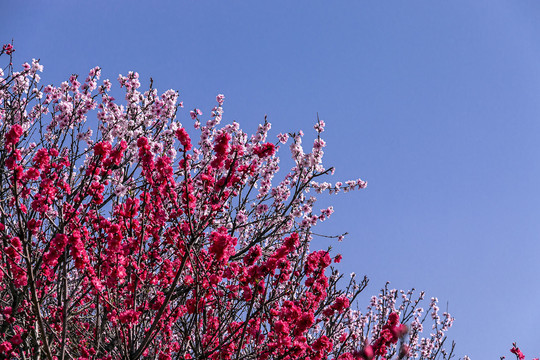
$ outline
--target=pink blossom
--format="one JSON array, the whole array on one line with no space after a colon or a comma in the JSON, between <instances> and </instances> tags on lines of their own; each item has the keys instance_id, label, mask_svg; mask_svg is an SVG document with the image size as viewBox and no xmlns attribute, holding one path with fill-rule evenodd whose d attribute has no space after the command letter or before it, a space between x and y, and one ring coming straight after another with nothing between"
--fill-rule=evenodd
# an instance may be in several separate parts
<instances>
[{"instance_id":1,"label":"pink blossom","mask_svg":"<svg viewBox=\"0 0 540 360\"><path fill-rule=\"evenodd\" d=\"M7 55L11 55L15 50L11 44L4 44L3 47L3 53L4 51Z\"/></svg>"},{"instance_id":2,"label":"pink blossom","mask_svg":"<svg viewBox=\"0 0 540 360\"><path fill-rule=\"evenodd\" d=\"M14 145L18 143L20 138L23 133L23 130L21 126L17 124L14 124L5 136L5 147L7 148L12 145Z\"/></svg>"},{"instance_id":3,"label":"pink blossom","mask_svg":"<svg viewBox=\"0 0 540 360\"><path fill-rule=\"evenodd\" d=\"M223 94L218 94L216 98L216 100L219 104L221 106L223 104L225 97ZM199 114L199 115L203 115L201 114L203 113Z\"/></svg>"}]
</instances>

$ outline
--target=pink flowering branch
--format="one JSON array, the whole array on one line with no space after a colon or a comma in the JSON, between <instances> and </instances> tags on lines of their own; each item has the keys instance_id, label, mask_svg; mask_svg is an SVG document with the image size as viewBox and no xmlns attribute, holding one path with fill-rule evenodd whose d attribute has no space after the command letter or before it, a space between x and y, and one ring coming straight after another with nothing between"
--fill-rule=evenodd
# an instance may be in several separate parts
<instances>
[{"instance_id":1,"label":"pink flowering branch","mask_svg":"<svg viewBox=\"0 0 540 360\"><path fill-rule=\"evenodd\" d=\"M516 344L517 343L512 343L513 347L510 350L511 353L515 355L517 360L525 360L525 356ZM500 360L501 359L502 360L506 358L505 356L501 356ZM535 358L531 360L539 360L539 358Z\"/></svg>"}]
</instances>

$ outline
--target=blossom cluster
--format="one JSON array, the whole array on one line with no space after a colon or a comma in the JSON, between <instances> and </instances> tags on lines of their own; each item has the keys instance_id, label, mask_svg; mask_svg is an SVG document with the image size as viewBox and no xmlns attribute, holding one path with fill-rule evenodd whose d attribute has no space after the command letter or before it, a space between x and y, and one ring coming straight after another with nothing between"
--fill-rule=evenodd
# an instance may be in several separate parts
<instances>
[{"instance_id":1,"label":"blossom cluster","mask_svg":"<svg viewBox=\"0 0 540 360\"><path fill-rule=\"evenodd\" d=\"M511 353L515 355L516 359L517 360L525 360L525 356L518 346L517 348L516 342L515 344L514 342L513 345L511 349L510 350ZM503 355L500 359L502 360L506 358ZM534 358L531 360L539 360L539 358Z\"/></svg>"}]
</instances>

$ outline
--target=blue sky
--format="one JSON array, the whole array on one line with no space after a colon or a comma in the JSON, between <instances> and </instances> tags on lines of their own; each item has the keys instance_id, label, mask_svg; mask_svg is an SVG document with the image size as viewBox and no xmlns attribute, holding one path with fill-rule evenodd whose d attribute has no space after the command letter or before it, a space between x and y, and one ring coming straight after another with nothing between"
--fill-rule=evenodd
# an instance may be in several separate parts
<instances>
[{"instance_id":1,"label":"blue sky","mask_svg":"<svg viewBox=\"0 0 540 360\"><path fill-rule=\"evenodd\" d=\"M457 354L475 359L499 359L515 340L529 358L540 355L539 323L540 185L540 3L533 1L315 1L140 1L4 1L0 42L15 41L17 64L36 57L45 65L44 82L57 84L73 73L85 74L92 66L101 65L104 76L112 79L133 69L145 79L152 77L158 90L177 89L187 109L197 107L208 111L218 93L226 94L224 121L236 120L251 133L267 113L275 134L303 129L309 136L317 114L327 122L325 163L338 168L332 181L361 178L369 182L367 190L321 199L321 206L332 202L336 210L332 220L320 229L326 233L350 232L346 241L332 246L344 255L341 271L368 275L372 281L365 294L373 294L389 279L392 287L423 289L446 305L457 320L448 335L457 342ZM189 123L188 111L182 112L183 122ZM327 247L328 240L317 240L317 244Z\"/></svg>"}]
</instances>

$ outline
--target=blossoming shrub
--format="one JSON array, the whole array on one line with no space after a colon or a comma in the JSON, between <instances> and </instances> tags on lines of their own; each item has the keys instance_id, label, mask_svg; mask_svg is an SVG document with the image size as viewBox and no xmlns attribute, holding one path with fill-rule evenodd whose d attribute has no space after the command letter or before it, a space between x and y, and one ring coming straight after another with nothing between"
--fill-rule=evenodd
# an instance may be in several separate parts
<instances>
[{"instance_id":1,"label":"blossoming shrub","mask_svg":"<svg viewBox=\"0 0 540 360\"><path fill-rule=\"evenodd\" d=\"M265 121L251 137L242 131L237 123L222 125L224 95L217 95L217 103L204 123L200 109L190 111L192 125L200 133L195 141L176 117L183 105L173 89L160 94L152 87L141 93L137 72L117 78L126 93L121 105L110 93L112 84L108 79L99 83L100 69L95 67L84 80L74 75L58 86L40 86L41 65L35 60L16 71L11 63L14 48L5 46L1 54L10 62L0 74L0 359L322 359L449 358L452 352L444 350L445 333L454 320L446 313L439 317L436 298L425 312L419 305L424 295L384 288L363 313L355 304L368 279L341 282L342 277L332 265L342 259L326 250L311 250L312 227L332 215L332 207L316 210L314 192L336 192L365 188L362 179L333 185L319 180L333 171L322 166L324 121L315 124L316 139L307 153L302 146L303 133L280 134L275 142L267 137L271 124ZM295 165L277 181L280 148L287 142ZM423 337L423 325L428 315L433 322L428 335Z\"/></svg>"}]
</instances>

